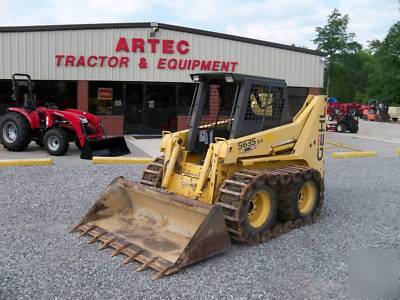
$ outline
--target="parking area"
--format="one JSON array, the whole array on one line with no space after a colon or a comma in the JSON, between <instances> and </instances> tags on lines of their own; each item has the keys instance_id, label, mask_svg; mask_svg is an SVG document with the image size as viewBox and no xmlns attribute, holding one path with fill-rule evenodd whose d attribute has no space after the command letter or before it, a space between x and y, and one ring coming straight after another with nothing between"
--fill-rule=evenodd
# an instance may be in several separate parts
<instances>
[{"instance_id":1,"label":"parking area","mask_svg":"<svg viewBox=\"0 0 400 300\"><path fill-rule=\"evenodd\" d=\"M394 151L400 147L400 124L364 122L360 121L360 134L348 134L328 133L328 141L340 143L359 150L377 151L377 158L333 159L330 153L343 150L333 147L326 152L325 204L320 220L315 224L294 230L278 238L257 246L233 245L231 251L187 268L177 274L158 280L151 280L155 271L136 272L137 262L122 266L123 256L111 257L111 250L96 251L97 246L87 245L88 239L67 233L93 203L111 180L117 176L138 179L144 167L133 165L94 165L89 161L80 161L78 148L72 147L66 156L54 158L54 165L33 167L0 167L0 226L1 230L0 247L0 299L27 298L41 299L70 298L78 299L131 298L249 298L310 299L347 298L349 273L349 256L352 250L375 248L399 248L400 238L400 214L399 195L400 158ZM46 153L36 145L31 145L27 152L13 153L0 149L0 159L49 157ZM157 141L129 141L133 156L153 155L156 151Z\"/></svg>"}]
</instances>

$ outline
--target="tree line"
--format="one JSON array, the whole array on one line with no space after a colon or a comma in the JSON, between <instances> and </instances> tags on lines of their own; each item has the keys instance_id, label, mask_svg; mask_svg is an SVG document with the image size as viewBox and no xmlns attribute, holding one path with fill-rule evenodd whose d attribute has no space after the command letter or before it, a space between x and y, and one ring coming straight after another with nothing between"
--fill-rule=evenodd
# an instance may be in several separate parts
<instances>
[{"instance_id":1,"label":"tree line","mask_svg":"<svg viewBox=\"0 0 400 300\"><path fill-rule=\"evenodd\" d=\"M349 15L342 15L338 9L334 9L328 16L327 23L325 26L316 28L316 36L313 42L317 45L318 49L325 53L326 64L324 80L324 91L328 96L337 98L339 101L348 102L352 101L361 102L367 102L373 100L383 102L388 105L400 105L400 21L391 26L386 36L383 40L373 40L368 42L368 46L365 48L355 40L356 36L354 33L348 32L348 24L350 20Z\"/></svg>"}]
</instances>

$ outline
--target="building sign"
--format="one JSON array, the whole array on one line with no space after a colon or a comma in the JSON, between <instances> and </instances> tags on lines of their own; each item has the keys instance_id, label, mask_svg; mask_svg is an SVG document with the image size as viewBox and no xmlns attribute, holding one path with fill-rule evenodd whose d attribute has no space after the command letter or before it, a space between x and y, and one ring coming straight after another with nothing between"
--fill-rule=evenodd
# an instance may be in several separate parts
<instances>
[{"instance_id":1,"label":"building sign","mask_svg":"<svg viewBox=\"0 0 400 300\"><path fill-rule=\"evenodd\" d=\"M240 62L227 60L204 59L186 58L190 52L190 45L188 41L184 40L177 41L168 39L162 39L148 38L150 39L134 38L128 39L124 37L120 37L114 48L114 50L118 56L114 55L108 56L95 54L89 55L55 54L55 63L57 67L82 67L131 68L146 69L150 67L144 54L146 53L162 55L155 62L154 68L162 70L188 70L192 71L235 72L239 63Z\"/></svg>"},{"instance_id":2,"label":"building sign","mask_svg":"<svg viewBox=\"0 0 400 300\"><path fill-rule=\"evenodd\" d=\"M98 99L101 100L112 100L113 98L113 89L111 88L98 88Z\"/></svg>"}]
</instances>

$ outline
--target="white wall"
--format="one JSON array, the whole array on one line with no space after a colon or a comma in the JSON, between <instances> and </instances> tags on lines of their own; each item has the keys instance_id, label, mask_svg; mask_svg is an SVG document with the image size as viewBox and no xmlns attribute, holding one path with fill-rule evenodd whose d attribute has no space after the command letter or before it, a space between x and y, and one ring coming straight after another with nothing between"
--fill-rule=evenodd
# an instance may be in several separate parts
<instances>
[{"instance_id":1,"label":"white wall","mask_svg":"<svg viewBox=\"0 0 400 300\"><path fill-rule=\"evenodd\" d=\"M115 48L119 37L126 37L130 45L130 38L150 38L150 28L131 28L127 29L68 30L62 31L14 32L0 32L0 79L8 79L14 73L18 72L31 74L32 78L38 80L105 80L138 81L190 82L189 74L195 72L190 70L160 70L155 67L159 57L189 59L207 59L239 62L235 72L282 79L286 80L289 86L310 87L323 87L323 65L319 56L259 45L189 33L160 29L155 38L161 39L186 40L190 43L190 51L187 55L176 54L163 54L159 48L157 53L150 53L148 47L145 53L126 53L116 52ZM74 55L86 55L128 56L130 60L128 68L93 67L74 67L56 66L55 54ZM148 69L141 69L136 65L140 56L146 58L148 65Z\"/></svg>"}]
</instances>

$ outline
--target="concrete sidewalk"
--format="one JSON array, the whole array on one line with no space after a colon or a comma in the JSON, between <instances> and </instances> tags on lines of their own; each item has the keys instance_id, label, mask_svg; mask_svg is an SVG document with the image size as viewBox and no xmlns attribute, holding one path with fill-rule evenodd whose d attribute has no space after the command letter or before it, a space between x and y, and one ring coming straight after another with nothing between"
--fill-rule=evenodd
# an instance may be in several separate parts
<instances>
[{"instance_id":1,"label":"concrete sidewalk","mask_svg":"<svg viewBox=\"0 0 400 300\"><path fill-rule=\"evenodd\" d=\"M139 149L147 154L152 157L155 157L160 155L160 143L161 139L160 138L144 139L136 139L134 138L130 135L126 135L125 138L127 142L132 144Z\"/></svg>"}]
</instances>

